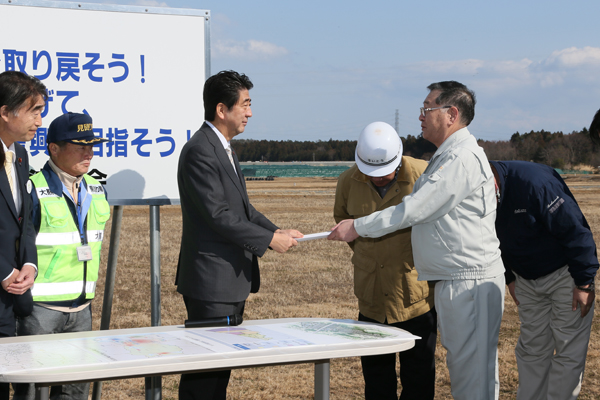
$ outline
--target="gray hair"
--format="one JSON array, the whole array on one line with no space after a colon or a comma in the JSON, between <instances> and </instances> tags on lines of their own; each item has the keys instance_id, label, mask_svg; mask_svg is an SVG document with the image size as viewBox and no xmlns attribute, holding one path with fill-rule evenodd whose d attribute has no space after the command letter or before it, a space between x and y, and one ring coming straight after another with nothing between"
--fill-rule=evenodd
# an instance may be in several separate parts
<instances>
[{"instance_id":1,"label":"gray hair","mask_svg":"<svg viewBox=\"0 0 600 400\"><path fill-rule=\"evenodd\" d=\"M466 126L470 124L474 117L476 100L474 92L470 90L464 85L455 81L444 81L442 82L432 83L426 88L432 91L438 90L442 93L435 99L437 105L447 105L456 107L459 110L461 118L461 122Z\"/></svg>"}]
</instances>

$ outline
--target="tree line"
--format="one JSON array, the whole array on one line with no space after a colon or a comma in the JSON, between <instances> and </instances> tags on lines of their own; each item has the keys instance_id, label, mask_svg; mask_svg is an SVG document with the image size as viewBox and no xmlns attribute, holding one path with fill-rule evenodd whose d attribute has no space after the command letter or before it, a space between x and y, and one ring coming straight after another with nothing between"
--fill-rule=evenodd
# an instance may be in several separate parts
<instances>
[{"instance_id":1,"label":"tree line","mask_svg":"<svg viewBox=\"0 0 600 400\"><path fill-rule=\"evenodd\" d=\"M479 145L483 148L490 160L523 160L546 164L555 168L568 169L580 164L591 165L595 167L600 166L600 153L590 138L587 127L580 131L574 131L567 135L562 132L551 132L543 130L520 134L519 132L514 133L509 141L492 141L478 140ZM232 145L240 161L354 161L356 140L302 141L277 141L242 139L232 141ZM436 150L435 146L426 140L420 135L416 136L408 135L406 138L402 137L403 147L403 154L421 159L429 160Z\"/></svg>"},{"instance_id":2,"label":"tree line","mask_svg":"<svg viewBox=\"0 0 600 400\"><path fill-rule=\"evenodd\" d=\"M562 132L532 131L522 134L518 132L514 133L509 141L479 141L480 146L484 149L489 159L496 160L523 160L546 164L555 168L570 169L578 165L590 165L594 167L600 166L600 153L597 146L591 141L588 128L584 128L580 131L574 131L568 135Z\"/></svg>"},{"instance_id":3,"label":"tree line","mask_svg":"<svg viewBox=\"0 0 600 400\"><path fill-rule=\"evenodd\" d=\"M244 139L240 140L232 140L231 143L238 157L239 161L268 161L272 162L283 161L354 161L354 154L356 145L356 141L346 140L334 140L313 142L309 141L277 141L261 140Z\"/></svg>"}]
</instances>

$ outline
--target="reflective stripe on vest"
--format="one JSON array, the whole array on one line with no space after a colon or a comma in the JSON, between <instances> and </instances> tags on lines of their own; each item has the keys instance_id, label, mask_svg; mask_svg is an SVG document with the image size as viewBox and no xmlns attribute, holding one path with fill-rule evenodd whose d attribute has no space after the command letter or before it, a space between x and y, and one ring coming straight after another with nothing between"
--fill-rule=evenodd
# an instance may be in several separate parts
<instances>
[{"instance_id":1,"label":"reflective stripe on vest","mask_svg":"<svg viewBox=\"0 0 600 400\"><path fill-rule=\"evenodd\" d=\"M53 233L39 233L36 239L36 245L48 246L61 245L77 244L78 246L81 242L79 232ZM95 231L87 230L88 238L88 243L101 242L103 238L104 230L93 230Z\"/></svg>"},{"instance_id":2,"label":"reflective stripe on vest","mask_svg":"<svg viewBox=\"0 0 600 400\"><path fill-rule=\"evenodd\" d=\"M47 296L61 294L68 294L78 296L81 294L83 286L83 281L77 281L73 282L44 283L34 283L32 290L36 296ZM86 293L94 293L96 286L96 282L86 282Z\"/></svg>"},{"instance_id":3,"label":"reflective stripe on vest","mask_svg":"<svg viewBox=\"0 0 600 400\"><path fill-rule=\"evenodd\" d=\"M86 218L87 230L85 234L87 241L92 250L92 260L87 262L79 261L77 257L77 248L82 245L82 241L77 224L72 214L66 199L63 194L57 195L51 192L43 173L40 172L31 177L33 183L40 202L40 230L36 239L36 244L38 252L38 275L32 288L33 301L64 301L77 299L83 292L85 279L85 287L86 299L93 299L95 292L96 282L98 275L101 246L105 224L110 216L110 207L106 200L102 186L94 179L84 174L88 195L92 198Z\"/></svg>"}]
</instances>

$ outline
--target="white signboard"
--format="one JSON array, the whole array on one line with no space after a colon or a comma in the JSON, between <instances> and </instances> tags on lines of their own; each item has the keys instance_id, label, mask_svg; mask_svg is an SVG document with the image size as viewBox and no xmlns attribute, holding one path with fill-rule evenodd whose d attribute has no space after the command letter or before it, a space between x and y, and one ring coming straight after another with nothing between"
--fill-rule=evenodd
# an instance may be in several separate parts
<instances>
[{"instance_id":1,"label":"white signboard","mask_svg":"<svg viewBox=\"0 0 600 400\"><path fill-rule=\"evenodd\" d=\"M90 175L105 183L111 205L147 204L179 204L176 174L178 158L183 145L200 126L204 117L202 94L204 82L210 74L209 11L199 10L89 4L47 1L0 0L0 70L18 70L37 77L48 87L49 100L43 114L43 124L32 141L24 146L29 150L31 167L38 171L47 162L46 138L47 128L54 118L68 111L87 113L93 117L95 135L112 141L95 146Z\"/></svg>"}]
</instances>

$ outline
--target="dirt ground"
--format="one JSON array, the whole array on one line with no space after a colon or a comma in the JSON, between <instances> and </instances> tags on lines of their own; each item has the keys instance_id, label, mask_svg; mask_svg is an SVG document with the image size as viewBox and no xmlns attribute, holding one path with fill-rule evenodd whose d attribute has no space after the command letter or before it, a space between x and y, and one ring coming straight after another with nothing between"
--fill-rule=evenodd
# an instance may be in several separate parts
<instances>
[{"instance_id":1,"label":"dirt ground","mask_svg":"<svg viewBox=\"0 0 600 400\"><path fill-rule=\"evenodd\" d=\"M244 319L257 319L291 317L320 317L356 319L358 314L357 304L353 289L349 247L345 243L317 240L303 243L284 254L269 252L261 259L262 286L259 293L249 296ZM307 234L329 230L334 224L332 213L336 178L279 178L274 181L252 181L247 184L250 197L254 206L282 228L295 228ZM111 324L111 329L150 326L149 224L148 206L125 207ZM314 367L310 364L234 370L227 399L313 399L313 381ZM162 325L182 324L186 317L181 296L177 294L174 282L181 231L181 214L178 206L166 206L160 208L161 230L161 271ZM501 399L515 399L518 380L514 350L519 331L519 320L512 299L507 295L499 343ZM331 360L331 399L363 399L363 381L358 357ZM600 176L565 176L589 222L596 238L600 237ZM595 316L589 349L583 386L580 399L600 399L599 371L600 355L600 325ZM103 386L103 399L144 399L144 379L131 379L107 382ZM436 359L437 380L436 399L451 399L448 373L445 364L445 350L438 344ZM179 376L167 376L162 379L163 399L176 399ZM99 329L104 281L104 272L98 285L100 289L94 304L94 329ZM107 225L105 244L109 242L110 225ZM104 264L108 249L103 249Z\"/></svg>"}]
</instances>

